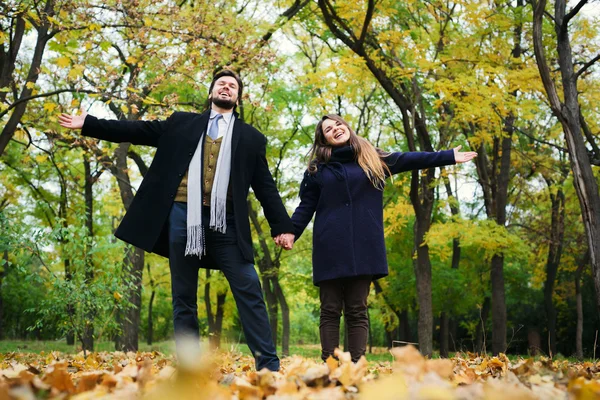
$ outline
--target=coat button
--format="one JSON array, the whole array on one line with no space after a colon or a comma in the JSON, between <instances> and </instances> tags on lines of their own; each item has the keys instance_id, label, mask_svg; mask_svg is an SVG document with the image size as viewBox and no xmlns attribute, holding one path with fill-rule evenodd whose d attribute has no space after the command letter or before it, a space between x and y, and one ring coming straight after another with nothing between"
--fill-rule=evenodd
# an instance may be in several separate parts
<instances>
[{"instance_id":1,"label":"coat button","mask_svg":"<svg viewBox=\"0 0 600 400\"><path fill-rule=\"evenodd\" d=\"M181 177L184 175L181 173L179 173L178 176Z\"/></svg>"},{"instance_id":2,"label":"coat button","mask_svg":"<svg viewBox=\"0 0 600 400\"><path fill-rule=\"evenodd\" d=\"M345 203L345 207L346 205L348 208L349 204L350 203Z\"/></svg>"},{"instance_id":3,"label":"coat button","mask_svg":"<svg viewBox=\"0 0 600 400\"><path fill-rule=\"evenodd\" d=\"M174 198L174 195L172 194L171 193L170 198Z\"/></svg>"},{"instance_id":4,"label":"coat button","mask_svg":"<svg viewBox=\"0 0 600 400\"><path fill-rule=\"evenodd\" d=\"M193 152L189 152L189 156L193 156Z\"/></svg>"}]
</instances>

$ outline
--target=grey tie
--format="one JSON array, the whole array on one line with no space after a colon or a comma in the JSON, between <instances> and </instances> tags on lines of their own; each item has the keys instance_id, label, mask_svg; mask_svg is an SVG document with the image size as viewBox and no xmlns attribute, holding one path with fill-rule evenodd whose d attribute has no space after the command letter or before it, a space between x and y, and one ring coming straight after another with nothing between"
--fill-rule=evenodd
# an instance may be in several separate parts
<instances>
[{"instance_id":1,"label":"grey tie","mask_svg":"<svg viewBox=\"0 0 600 400\"><path fill-rule=\"evenodd\" d=\"M211 127L208 133L209 137L211 137L215 141L218 137L219 129L218 122L221 117L222 119L222 114L216 114L216 115L213 120Z\"/></svg>"}]
</instances>

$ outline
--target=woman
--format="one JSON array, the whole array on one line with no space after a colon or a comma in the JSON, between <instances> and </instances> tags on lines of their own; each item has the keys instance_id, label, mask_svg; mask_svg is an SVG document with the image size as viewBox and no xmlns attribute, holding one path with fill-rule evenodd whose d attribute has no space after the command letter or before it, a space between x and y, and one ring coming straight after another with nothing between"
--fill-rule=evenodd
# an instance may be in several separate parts
<instances>
[{"instance_id":1,"label":"woman","mask_svg":"<svg viewBox=\"0 0 600 400\"><path fill-rule=\"evenodd\" d=\"M327 359L339 345L340 318L343 309L348 331L348 346L352 359L355 363L366 351L368 332L367 299L372 281L388 275L383 225L383 190L386 177L405 171L437 167L470 161L476 156L476 152L459 152L460 146L452 150L431 152L383 153L365 139L357 135L342 118L336 115L325 115L317 125L314 142L310 154L310 162L300 188L300 203L292 217L296 234L283 234L274 238L277 244L289 249L300 236L316 212L313 234L313 281L320 289L320 332L323 360Z\"/></svg>"}]
</instances>

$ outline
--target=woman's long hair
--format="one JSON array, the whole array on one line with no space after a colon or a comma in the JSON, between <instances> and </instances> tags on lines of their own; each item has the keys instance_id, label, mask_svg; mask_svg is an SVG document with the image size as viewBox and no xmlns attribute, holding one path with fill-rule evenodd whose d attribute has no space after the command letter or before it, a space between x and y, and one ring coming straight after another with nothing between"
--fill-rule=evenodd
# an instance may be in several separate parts
<instances>
[{"instance_id":1,"label":"woman's long hair","mask_svg":"<svg viewBox=\"0 0 600 400\"><path fill-rule=\"evenodd\" d=\"M334 114L329 114L324 116L317 125L313 144L309 152L309 160L308 170L310 174L316 174L319 163L328 163L331 157L333 147L326 140L323 130L323 122L328 119L339 122L346 126L350 132L349 145L353 148L358 163L376 189L383 190L386 174L391 177L391 173L388 167L381 158L390 155L377 149L367 140L359 136L352 130L347 122L339 116Z\"/></svg>"}]
</instances>

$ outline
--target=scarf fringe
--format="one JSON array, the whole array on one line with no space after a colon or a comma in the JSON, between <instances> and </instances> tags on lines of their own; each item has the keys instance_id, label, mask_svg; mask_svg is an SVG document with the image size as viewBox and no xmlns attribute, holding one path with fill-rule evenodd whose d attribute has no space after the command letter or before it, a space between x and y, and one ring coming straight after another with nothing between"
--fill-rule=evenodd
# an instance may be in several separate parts
<instances>
[{"instance_id":1,"label":"scarf fringe","mask_svg":"<svg viewBox=\"0 0 600 400\"><path fill-rule=\"evenodd\" d=\"M222 233L226 233L227 224L226 223L226 199L217 198L211 201L210 214L210 228L214 231Z\"/></svg>"},{"instance_id":2,"label":"scarf fringe","mask_svg":"<svg viewBox=\"0 0 600 400\"><path fill-rule=\"evenodd\" d=\"M192 255L198 255L200 259L202 256L206 254L204 228L202 224L194 226L187 227L187 239L186 243L185 256Z\"/></svg>"}]
</instances>

